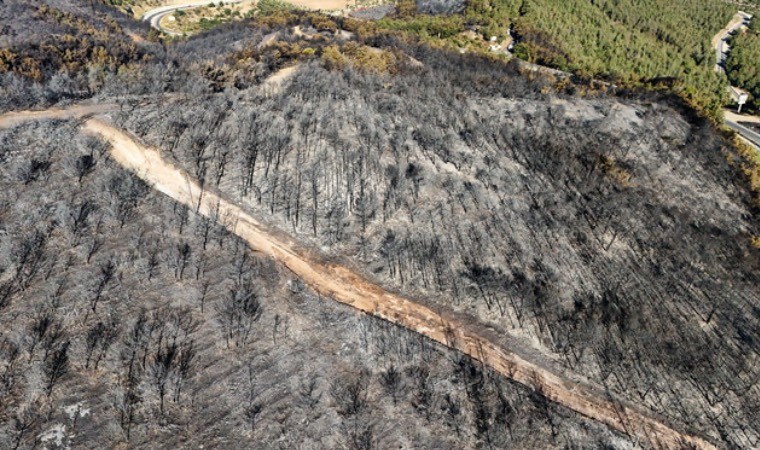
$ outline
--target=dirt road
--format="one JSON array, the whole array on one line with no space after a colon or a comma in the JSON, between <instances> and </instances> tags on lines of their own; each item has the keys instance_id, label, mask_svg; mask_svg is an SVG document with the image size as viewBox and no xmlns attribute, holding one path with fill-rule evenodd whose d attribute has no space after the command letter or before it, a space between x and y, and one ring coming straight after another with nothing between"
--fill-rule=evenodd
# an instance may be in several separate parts
<instances>
[{"instance_id":1,"label":"dirt road","mask_svg":"<svg viewBox=\"0 0 760 450\"><path fill-rule=\"evenodd\" d=\"M53 109L34 111L27 111L9 112L4 114L0 114L0 129L13 127L26 121L48 119L72 119L85 117L89 115L117 111L120 107L116 104L95 104L93 105L79 105L64 109Z\"/></svg>"},{"instance_id":2,"label":"dirt road","mask_svg":"<svg viewBox=\"0 0 760 450\"><path fill-rule=\"evenodd\" d=\"M760 116L744 115L738 114L730 110L724 109L724 116L727 121L738 122L760 123Z\"/></svg>"},{"instance_id":3,"label":"dirt road","mask_svg":"<svg viewBox=\"0 0 760 450\"><path fill-rule=\"evenodd\" d=\"M159 191L217 221L249 244L254 250L265 254L280 262L320 294L368 313L408 328L481 361L500 373L539 392L550 400L639 439L643 445L655 448L683 448L684 444L706 449L716 448L705 440L683 434L666 425L651 413L632 405L613 400L599 387L575 381L581 377L564 374L544 363L541 356L517 343L502 347L496 344L505 340L475 325L472 321L447 311L436 311L416 301L391 293L368 281L346 267L325 261L318 255L300 247L286 236L268 230L238 206L213 193L204 191L190 176L163 159L158 151L140 144L137 139L99 119L89 119L85 124L86 132L101 136L111 143L113 159L143 179Z\"/></svg>"}]
</instances>

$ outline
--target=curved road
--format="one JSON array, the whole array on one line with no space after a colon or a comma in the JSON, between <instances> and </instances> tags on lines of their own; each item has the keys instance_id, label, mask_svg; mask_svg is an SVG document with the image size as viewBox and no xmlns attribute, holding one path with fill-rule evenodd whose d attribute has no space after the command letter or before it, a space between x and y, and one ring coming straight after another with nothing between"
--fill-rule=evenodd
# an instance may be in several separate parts
<instances>
[{"instance_id":1,"label":"curved road","mask_svg":"<svg viewBox=\"0 0 760 450\"><path fill-rule=\"evenodd\" d=\"M716 51L716 65L715 70L725 74L724 64L730 50L730 47L727 42L731 34L742 27L748 25L752 15L739 10L726 27L713 37L712 44ZM738 123L739 120L742 120L742 116L726 111L724 113L726 125L735 131L748 142L756 147L760 152L760 134ZM747 121L753 121L752 116L749 116Z\"/></svg>"},{"instance_id":2,"label":"curved road","mask_svg":"<svg viewBox=\"0 0 760 450\"><path fill-rule=\"evenodd\" d=\"M752 15L739 11L732 19L726 27L713 37L712 43L716 51L716 71L723 72L725 71L724 66L730 47L727 42L731 34L742 27L748 25Z\"/></svg>"},{"instance_id":3,"label":"curved road","mask_svg":"<svg viewBox=\"0 0 760 450\"><path fill-rule=\"evenodd\" d=\"M161 27L160 22L165 16L169 15L175 11L205 6L209 5L213 3L218 3L218 1L208 0L196 0L181 3L174 5L169 5L156 8L145 12L142 17L142 21L148 22L153 28L173 36L177 36L182 34ZM243 0L224 0L224 4L240 3Z\"/></svg>"}]
</instances>

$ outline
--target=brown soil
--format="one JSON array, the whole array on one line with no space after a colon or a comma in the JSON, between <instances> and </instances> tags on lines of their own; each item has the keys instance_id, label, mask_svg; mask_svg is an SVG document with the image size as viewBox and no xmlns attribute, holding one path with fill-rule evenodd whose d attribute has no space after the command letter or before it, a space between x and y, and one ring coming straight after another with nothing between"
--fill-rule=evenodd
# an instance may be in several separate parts
<instances>
[{"instance_id":1,"label":"brown soil","mask_svg":"<svg viewBox=\"0 0 760 450\"><path fill-rule=\"evenodd\" d=\"M746 115L738 114L732 111L728 110L724 110L724 117L728 120L735 122L741 122L756 123L760 124L760 116Z\"/></svg>"},{"instance_id":2,"label":"brown soil","mask_svg":"<svg viewBox=\"0 0 760 450\"><path fill-rule=\"evenodd\" d=\"M350 4L349 0L289 0L288 3L304 8L314 10L337 10L346 8Z\"/></svg>"},{"instance_id":3,"label":"brown soil","mask_svg":"<svg viewBox=\"0 0 760 450\"><path fill-rule=\"evenodd\" d=\"M278 93L281 89L283 84L294 74L298 67L297 65L289 66L281 69L269 76L261 85L266 89L272 94Z\"/></svg>"},{"instance_id":4,"label":"brown soil","mask_svg":"<svg viewBox=\"0 0 760 450\"><path fill-rule=\"evenodd\" d=\"M75 106L65 109L53 109L34 111L27 111L9 112L4 114L0 114L0 129L9 128L30 120L55 119L65 119L80 118L95 114L115 111L119 109L119 106L114 104L97 104L95 105L81 105Z\"/></svg>"}]
</instances>

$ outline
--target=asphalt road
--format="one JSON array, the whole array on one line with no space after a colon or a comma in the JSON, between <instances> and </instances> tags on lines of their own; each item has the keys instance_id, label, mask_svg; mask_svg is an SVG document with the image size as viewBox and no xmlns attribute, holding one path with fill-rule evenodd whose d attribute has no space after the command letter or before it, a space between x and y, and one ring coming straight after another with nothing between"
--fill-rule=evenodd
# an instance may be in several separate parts
<instances>
[{"instance_id":1,"label":"asphalt road","mask_svg":"<svg viewBox=\"0 0 760 450\"><path fill-rule=\"evenodd\" d=\"M170 5L157 8L147 11L142 17L142 21L149 22L152 27L167 34L175 36L181 34L161 27L160 22L162 18L178 10L187 9L209 5L213 3L218 3L218 1L208 0L198 0L174 5ZM224 4L240 3L243 0L225 0Z\"/></svg>"},{"instance_id":2,"label":"asphalt road","mask_svg":"<svg viewBox=\"0 0 760 450\"><path fill-rule=\"evenodd\" d=\"M738 132L740 135L757 146L760 150L760 134L738 123L726 119L726 125Z\"/></svg>"},{"instance_id":3,"label":"asphalt road","mask_svg":"<svg viewBox=\"0 0 760 450\"><path fill-rule=\"evenodd\" d=\"M739 12L741 13L737 13L737 17L741 17L742 20L733 21L728 27L719 33L719 38L716 45L716 70L722 72L724 71L724 64L730 50L730 46L728 45L727 41L732 33L740 28L749 24L750 19L752 16L748 14Z\"/></svg>"},{"instance_id":4,"label":"asphalt road","mask_svg":"<svg viewBox=\"0 0 760 450\"><path fill-rule=\"evenodd\" d=\"M738 12L726 28L724 29L713 38L713 42L716 52L716 71L725 73L724 64L730 50L730 47L727 42L731 34L742 27L748 25L752 16L742 12ZM725 120L726 125L736 131L744 138L760 148L760 134L727 118Z\"/></svg>"}]
</instances>

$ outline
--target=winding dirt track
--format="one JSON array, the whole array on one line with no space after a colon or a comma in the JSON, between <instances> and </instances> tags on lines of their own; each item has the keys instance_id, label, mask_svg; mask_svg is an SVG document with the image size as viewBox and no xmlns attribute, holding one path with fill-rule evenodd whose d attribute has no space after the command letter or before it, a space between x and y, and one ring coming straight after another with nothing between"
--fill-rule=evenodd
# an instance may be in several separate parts
<instances>
[{"instance_id":1,"label":"winding dirt track","mask_svg":"<svg viewBox=\"0 0 760 450\"><path fill-rule=\"evenodd\" d=\"M702 449L715 449L714 445L703 439L678 432L659 419L651 412L619 400L614 400L601 387L579 381L582 377L555 370L546 358L510 337L495 334L474 324L472 320L449 311L435 311L419 302L386 291L344 266L329 262L298 245L285 236L267 229L238 206L211 192L205 191L189 175L162 158L158 150L144 146L135 138L102 120L93 118L84 122L86 132L103 137L112 145L111 154L113 159L163 193L216 221L247 242L253 250L266 254L281 263L320 294L414 331L456 350L460 351L489 366L497 372L537 391L550 400L629 435L642 445L654 448L679 449L689 445ZM26 120L69 117L76 118L92 113L92 109L74 108L68 116L59 109L49 112L25 112L0 115L0 128L11 126ZM508 342L508 348L495 342Z\"/></svg>"}]
</instances>

